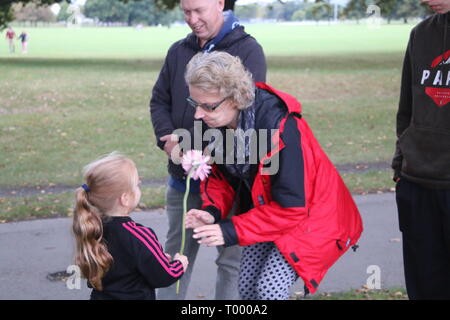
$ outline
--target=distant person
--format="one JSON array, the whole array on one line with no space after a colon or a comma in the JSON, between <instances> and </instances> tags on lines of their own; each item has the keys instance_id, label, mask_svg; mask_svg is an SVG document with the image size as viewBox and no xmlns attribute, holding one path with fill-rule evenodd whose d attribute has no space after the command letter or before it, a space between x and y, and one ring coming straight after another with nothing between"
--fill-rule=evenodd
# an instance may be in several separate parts
<instances>
[{"instance_id":1,"label":"distant person","mask_svg":"<svg viewBox=\"0 0 450 320\"><path fill-rule=\"evenodd\" d=\"M6 38L8 42L9 48L9 52L12 53L10 54L15 53L15 45L14 41L16 37L16 35L12 27L8 27L6 34Z\"/></svg>"},{"instance_id":2,"label":"distant person","mask_svg":"<svg viewBox=\"0 0 450 320\"><path fill-rule=\"evenodd\" d=\"M155 288L168 286L175 282L183 276L188 264L187 257L176 253L173 260L165 254L153 230L135 222L129 215L135 208L139 202L141 196L140 181L136 167L133 161L117 153L113 153L87 165L84 169L84 176L86 183L76 190L76 201L73 219L73 230L76 241L76 263L92 288L91 299L98 300L118 299L149 300L155 300Z\"/></svg>"},{"instance_id":3,"label":"distant person","mask_svg":"<svg viewBox=\"0 0 450 320\"><path fill-rule=\"evenodd\" d=\"M166 194L166 210L169 222L169 227L165 248L167 252L172 254L180 249L183 207L183 198L185 190L186 181L184 172L180 165L175 165L171 158L172 152L179 142L173 140L173 131L180 128L190 130L194 125L194 109L186 102L189 92L184 77L186 65L197 52L225 51L234 56L240 57L245 67L251 72L254 81L266 81L266 64L263 50L256 40L245 31L231 11L223 12L224 6L224 0L181 0L180 4L183 11L185 20L192 31L187 37L176 42L169 49L165 61L153 90L150 105L151 118L158 146L167 153L169 160L168 170L169 174L168 188ZM239 299L237 288L241 251L238 246L228 248L218 247L218 257L216 261L218 268L215 289L215 298L221 300ZM165 289L158 290L158 299L184 299L189 285L192 268L191 266L181 281L180 294L176 294L175 286ZM192 180L188 202L188 209L200 208L201 204L199 181ZM187 231L185 252L193 266L199 247L198 243L192 237L192 230Z\"/></svg>"},{"instance_id":4,"label":"distant person","mask_svg":"<svg viewBox=\"0 0 450 320\"><path fill-rule=\"evenodd\" d=\"M397 136L396 151L392 164L396 186L396 196L399 218L399 224L403 239L403 253L406 288L410 299L450 299L450 59L450 0L421 0L436 13L419 24L412 30L404 61L400 99L397 117Z\"/></svg>"},{"instance_id":5,"label":"distant person","mask_svg":"<svg viewBox=\"0 0 450 320\"><path fill-rule=\"evenodd\" d=\"M28 35L25 31L21 31L23 32L19 35L20 42L21 40L22 50L22 54L27 54L28 52Z\"/></svg>"}]
</instances>

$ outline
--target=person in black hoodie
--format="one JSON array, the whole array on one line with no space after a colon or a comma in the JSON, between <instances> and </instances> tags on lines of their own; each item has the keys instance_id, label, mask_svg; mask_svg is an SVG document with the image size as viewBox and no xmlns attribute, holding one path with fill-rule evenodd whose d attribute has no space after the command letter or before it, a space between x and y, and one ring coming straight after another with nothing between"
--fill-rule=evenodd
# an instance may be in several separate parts
<instances>
[{"instance_id":1,"label":"person in black hoodie","mask_svg":"<svg viewBox=\"0 0 450 320\"><path fill-rule=\"evenodd\" d=\"M266 65L264 53L258 42L245 31L231 11L223 12L224 0L181 0L180 3L186 22L193 31L187 37L174 43L169 49L158 78L153 88L150 103L150 113L158 147L165 151L169 157L168 164L169 178L166 199L167 213L169 221L169 227L165 248L168 253L173 254L181 247L181 236L183 205L183 199L186 184L184 172L176 158L179 139L173 132L177 129L193 130L194 124L194 109L187 104L186 99L189 95L189 90L184 78L186 66L193 56L199 52L224 51L241 59L244 65L252 75L255 82L264 82L266 78ZM238 293L237 288L241 250L238 246L228 248L218 247L219 256L216 261L218 268L215 298L221 300L238 299ZM181 280L180 293L175 294L175 285L158 291L158 299L184 299L189 284L192 266ZM191 180L188 202L188 209L201 208L200 185L199 181ZM193 267L199 246L192 236L192 230L187 231L185 253Z\"/></svg>"},{"instance_id":2,"label":"person in black hoodie","mask_svg":"<svg viewBox=\"0 0 450 320\"><path fill-rule=\"evenodd\" d=\"M409 42L404 60L399 107L397 115L397 137L396 150L392 165L396 187L396 196L399 218L399 226L403 236L403 253L405 277L409 299L450 299L450 40L450 0L421 0L437 13L418 24L411 32Z\"/></svg>"}]
</instances>

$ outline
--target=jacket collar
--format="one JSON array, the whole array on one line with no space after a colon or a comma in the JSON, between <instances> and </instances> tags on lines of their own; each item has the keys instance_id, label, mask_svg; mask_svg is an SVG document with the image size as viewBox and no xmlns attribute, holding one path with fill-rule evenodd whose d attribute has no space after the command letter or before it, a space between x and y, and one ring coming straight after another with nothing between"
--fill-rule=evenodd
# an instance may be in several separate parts
<instances>
[{"instance_id":1,"label":"jacket collar","mask_svg":"<svg viewBox=\"0 0 450 320\"><path fill-rule=\"evenodd\" d=\"M236 27L223 37L219 43L215 44L214 50L222 50L225 48L229 48L233 44L243 39L244 38L249 37L249 34L244 31L244 27L240 25ZM201 51L202 49L199 45L197 36L193 33L187 34L186 41L187 45L196 51Z\"/></svg>"}]
</instances>

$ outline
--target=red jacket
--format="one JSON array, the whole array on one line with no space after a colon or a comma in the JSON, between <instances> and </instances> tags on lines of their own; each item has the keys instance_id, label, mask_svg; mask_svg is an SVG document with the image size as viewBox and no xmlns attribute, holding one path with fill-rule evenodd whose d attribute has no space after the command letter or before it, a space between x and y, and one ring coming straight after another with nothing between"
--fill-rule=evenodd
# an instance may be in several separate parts
<instances>
[{"instance_id":1,"label":"red jacket","mask_svg":"<svg viewBox=\"0 0 450 320\"><path fill-rule=\"evenodd\" d=\"M257 87L277 96L287 107L288 111L279 123L279 137L273 141L279 141L266 156L261 159L251 189L253 208L246 212L232 217L231 221L240 246L246 246L257 243L272 241L301 278L310 292L314 293L327 271L347 249L356 244L363 230L361 217L351 195L336 169L320 146L306 122L301 116L301 105L295 98L285 93L278 91L263 83L257 83ZM301 136L299 145L302 161L294 171L284 176L285 181L280 181L281 185L288 185L293 181L302 181L301 192L303 198L297 206L283 205L273 199L280 197L273 192L274 184L263 165L287 146L281 138L289 115L295 115L296 124ZM203 208L210 212L220 213L222 220L226 218L234 201L235 191L217 165L213 165L212 174L201 184ZM281 188L277 187L277 194Z\"/></svg>"}]
</instances>

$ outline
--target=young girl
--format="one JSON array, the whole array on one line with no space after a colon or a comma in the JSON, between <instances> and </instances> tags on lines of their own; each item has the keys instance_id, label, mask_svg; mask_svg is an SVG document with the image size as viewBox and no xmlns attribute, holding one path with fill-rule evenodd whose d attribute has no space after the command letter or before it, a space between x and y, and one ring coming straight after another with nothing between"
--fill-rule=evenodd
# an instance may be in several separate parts
<instances>
[{"instance_id":1,"label":"young girl","mask_svg":"<svg viewBox=\"0 0 450 320\"><path fill-rule=\"evenodd\" d=\"M133 221L129 215L138 204L141 196L140 183L136 167L133 161L117 153L113 153L88 165L84 169L84 176L86 183L76 190L76 201L73 219L73 230L76 241L76 252L75 263L80 267L82 275L88 280L88 285L93 288L90 298L94 300L103 299L155 299L155 288L166 287L177 281L184 273L188 264L187 257L176 253L173 261L164 253L161 245L152 229L143 226Z\"/></svg>"},{"instance_id":2,"label":"young girl","mask_svg":"<svg viewBox=\"0 0 450 320\"><path fill-rule=\"evenodd\" d=\"M21 40L22 48L22 54L27 54L28 50L27 48L28 46L28 35L25 31L21 31L23 32L19 35L20 42Z\"/></svg>"}]
</instances>

